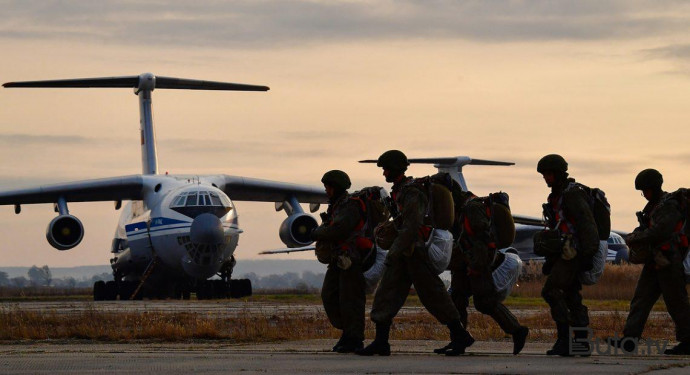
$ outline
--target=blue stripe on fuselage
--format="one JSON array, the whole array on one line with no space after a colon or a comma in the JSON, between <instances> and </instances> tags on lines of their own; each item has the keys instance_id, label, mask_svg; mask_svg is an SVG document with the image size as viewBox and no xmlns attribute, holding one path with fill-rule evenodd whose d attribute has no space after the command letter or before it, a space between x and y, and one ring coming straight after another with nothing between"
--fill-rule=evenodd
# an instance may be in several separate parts
<instances>
[{"instance_id":1,"label":"blue stripe on fuselage","mask_svg":"<svg viewBox=\"0 0 690 375\"><path fill-rule=\"evenodd\" d=\"M151 229L162 226L177 224L191 224L191 222L187 222L179 220L162 217L159 217L151 219L151 226L150 224ZM138 222L136 223L132 223L125 226L126 233L137 231L144 229L147 229L147 222Z\"/></svg>"}]
</instances>

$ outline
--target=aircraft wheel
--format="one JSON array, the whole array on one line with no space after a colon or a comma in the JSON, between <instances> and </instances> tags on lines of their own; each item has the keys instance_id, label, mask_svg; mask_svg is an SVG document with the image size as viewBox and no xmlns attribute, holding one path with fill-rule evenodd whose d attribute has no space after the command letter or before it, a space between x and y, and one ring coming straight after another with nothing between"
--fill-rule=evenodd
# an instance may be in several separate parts
<instances>
[{"instance_id":1,"label":"aircraft wheel","mask_svg":"<svg viewBox=\"0 0 690 375\"><path fill-rule=\"evenodd\" d=\"M105 282L101 280L94 282L93 291L94 301L101 301L105 300Z\"/></svg>"},{"instance_id":2,"label":"aircraft wheel","mask_svg":"<svg viewBox=\"0 0 690 375\"><path fill-rule=\"evenodd\" d=\"M105 300L116 300L118 292L116 283L113 281L109 281L105 283Z\"/></svg>"},{"instance_id":3,"label":"aircraft wheel","mask_svg":"<svg viewBox=\"0 0 690 375\"><path fill-rule=\"evenodd\" d=\"M212 280L214 293L215 298L227 298L229 289L228 285L225 281L221 280Z\"/></svg>"},{"instance_id":4,"label":"aircraft wheel","mask_svg":"<svg viewBox=\"0 0 690 375\"><path fill-rule=\"evenodd\" d=\"M129 300L131 297L136 287L133 282L129 281L123 281L119 284L119 288L118 293L120 296L120 300Z\"/></svg>"},{"instance_id":5,"label":"aircraft wheel","mask_svg":"<svg viewBox=\"0 0 690 375\"><path fill-rule=\"evenodd\" d=\"M206 281L198 282L196 294L198 300L204 300L212 298L213 294L213 286L210 282Z\"/></svg>"},{"instance_id":6,"label":"aircraft wheel","mask_svg":"<svg viewBox=\"0 0 690 375\"><path fill-rule=\"evenodd\" d=\"M247 279L242 279L240 280L242 283L242 287L243 297L247 297L252 295L252 289L251 280Z\"/></svg>"}]
</instances>

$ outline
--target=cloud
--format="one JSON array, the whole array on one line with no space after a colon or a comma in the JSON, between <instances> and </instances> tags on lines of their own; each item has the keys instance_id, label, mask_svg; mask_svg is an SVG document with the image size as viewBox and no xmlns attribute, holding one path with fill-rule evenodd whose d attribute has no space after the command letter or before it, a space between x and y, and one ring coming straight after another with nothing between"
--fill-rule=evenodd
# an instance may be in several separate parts
<instances>
[{"instance_id":1,"label":"cloud","mask_svg":"<svg viewBox=\"0 0 690 375\"><path fill-rule=\"evenodd\" d=\"M21 39L57 39L84 40L118 44L208 46L227 48L287 48L297 45L338 42L356 42L365 40L440 39L458 39L499 42L520 41L622 39L681 33L687 30L689 5L681 1L583 1L579 2L557 1L452 1L448 0L362 1L331 1L297 0L273 1L242 0L229 2L202 0L192 2L158 1L142 3L135 1L36 1L18 0L3 2L3 18L0 22L0 38Z\"/></svg>"}]
</instances>

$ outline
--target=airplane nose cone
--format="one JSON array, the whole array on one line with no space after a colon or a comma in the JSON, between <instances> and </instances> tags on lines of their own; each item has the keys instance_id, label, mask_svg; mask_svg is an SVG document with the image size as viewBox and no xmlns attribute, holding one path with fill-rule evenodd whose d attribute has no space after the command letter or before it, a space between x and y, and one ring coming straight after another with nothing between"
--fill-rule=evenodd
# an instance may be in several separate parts
<instances>
[{"instance_id":1,"label":"airplane nose cone","mask_svg":"<svg viewBox=\"0 0 690 375\"><path fill-rule=\"evenodd\" d=\"M193 243L202 244L208 244L210 245L223 243L224 239L224 229L220 220L217 216L209 213L203 213L195 218L192 223L190 230L190 238Z\"/></svg>"}]
</instances>

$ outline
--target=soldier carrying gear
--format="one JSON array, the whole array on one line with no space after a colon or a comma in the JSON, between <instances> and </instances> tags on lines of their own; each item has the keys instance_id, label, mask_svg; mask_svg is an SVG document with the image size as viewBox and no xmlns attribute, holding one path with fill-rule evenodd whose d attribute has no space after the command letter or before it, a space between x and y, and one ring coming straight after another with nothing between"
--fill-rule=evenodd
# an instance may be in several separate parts
<instances>
[{"instance_id":1,"label":"soldier carrying gear","mask_svg":"<svg viewBox=\"0 0 690 375\"><path fill-rule=\"evenodd\" d=\"M687 220L680 208L680 203L677 197L662 190L663 176L655 169L645 169L638 174L635 180L635 188L641 191L648 202L639 216L641 220L640 226L625 238L631 250L631 260L644 263L630 307L623 333L624 338L618 339L609 338L608 343L628 351L634 351L633 340L625 340L625 338L640 338L651 309L662 294L668 311L675 325L678 345L665 351L665 354L676 355L690 355L690 308L685 282L683 262L688 252L687 238L681 231Z\"/></svg>"},{"instance_id":2,"label":"soldier carrying gear","mask_svg":"<svg viewBox=\"0 0 690 375\"><path fill-rule=\"evenodd\" d=\"M588 202L588 198L582 189L568 189L576 180L567 177L568 164L562 156L555 154L545 155L538 163L537 171L542 174L547 186L551 188L551 192L545 205L547 221L551 233L556 232L564 240L550 243L562 245L560 249L554 249L547 254L542 272L548 276L542 290L542 296L550 306L552 316L557 326L557 340L553 346L546 354L565 356L571 355L569 348L570 326L581 328L575 330L575 338L586 339L587 330L581 329L589 325L588 308L582 304L582 297L580 293L582 286L578 276L581 271L589 271L592 267L592 257L599 248L599 236L592 210ZM588 354L590 351L587 344L585 344Z\"/></svg>"},{"instance_id":3,"label":"soldier carrying gear","mask_svg":"<svg viewBox=\"0 0 690 375\"><path fill-rule=\"evenodd\" d=\"M451 297L461 316L462 323L467 326L467 308L469 304L469 297L473 296L474 304L477 310L492 317L505 332L512 335L514 345L512 354L518 354L524 346L529 331L527 327L521 326L515 316L499 301L499 296L492 275L492 266L497 260L497 253L495 233L491 229L491 220L485 204L470 192L460 192L454 197L460 206L460 213L455 227L462 228L457 237L456 245L453 250L453 256L450 267L451 273ZM434 351L439 354L444 352L448 349L444 347Z\"/></svg>"},{"instance_id":4,"label":"soldier carrying gear","mask_svg":"<svg viewBox=\"0 0 690 375\"><path fill-rule=\"evenodd\" d=\"M437 320L449 327L451 339L446 355L460 355L475 341L462 325L459 314L437 273L431 270L428 254L424 245L423 233L428 229L424 222L429 202L426 193L415 184L411 184L412 179L404 175L409 163L405 154L397 150L386 151L379 157L377 165L382 168L386 181L393 183L392 196L400 210L400 214L397 219L397 235L390 248L385 262L387 267L375 295L370 316L376 327L376 336L373 342L363 349L356 351L357 354L369 356L377 354L384 356L390 355L389 334L392 321L404 303L413 284L422 303Z\"/></svg>"},{"instance_id":5,"label":"soldier carrying gear","mask_svg":"<svg viewBox=\"0 0 690 375\"><path fill-rule=\"evenodd\" d=\"M360 201L351 199L346 190L352 185L346 172L334 170L325 173L322 179L329 201L329 205L322 224L311 232L312 239L317 241L317 258L328 263L328 268L324 278L321 293L324 308L332 325L336 328L342 330L341 338L333 348L333 352L350 353L363 347L365 320L365 293L366 285L363 273L361 250L357 245L363 241L357 241L363 234L364 220L361 212Z\"/></svg>"}]
</instances>

